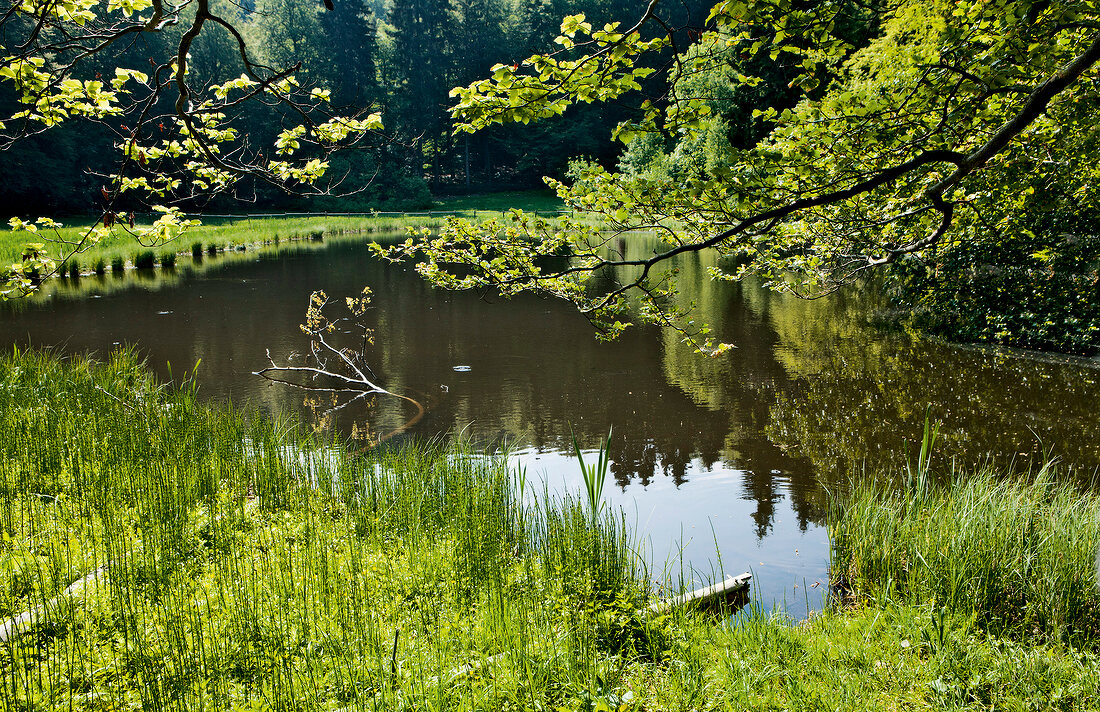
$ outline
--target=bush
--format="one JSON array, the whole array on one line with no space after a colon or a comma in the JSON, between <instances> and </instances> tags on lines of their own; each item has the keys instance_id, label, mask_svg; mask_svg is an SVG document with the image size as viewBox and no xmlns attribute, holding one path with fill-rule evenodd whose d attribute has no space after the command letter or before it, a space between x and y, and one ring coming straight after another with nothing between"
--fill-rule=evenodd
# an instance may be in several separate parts
<instances>
[{"instance_id":1,"label":"bush","mask_svg":"<svg viewBox=\"0 0 1100 712\"><path fill-rule=\"evenodd\" d=\"M947 248L928 261L909 261L903 265L893 291L895 302L909 313L911 324L921 329L957 341L986 342L1015 347L1092 355L1100 353L1100 234L1057 234L1051 230L1042 235L1023 236L991 246L985 243L965 243Z\"/></svg>"},{"instance_id":2,"label":"bush","mask_svg":"<svg viewBox=\"0 0 1100 712\"><path fill-rule=\"evenodd\" d=\"M134 256L133 261L135 268L144 270L149 269L153 269L155 265L156 257L155 253L151 251L144 251Z\"/></svg>"}]
</instances>

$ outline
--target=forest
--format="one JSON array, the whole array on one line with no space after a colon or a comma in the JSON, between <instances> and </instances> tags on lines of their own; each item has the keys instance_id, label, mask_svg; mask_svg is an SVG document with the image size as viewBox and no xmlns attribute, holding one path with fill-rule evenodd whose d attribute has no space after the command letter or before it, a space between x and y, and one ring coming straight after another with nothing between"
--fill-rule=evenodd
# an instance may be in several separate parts
<instances>
[{"instance_id":1,"label":"forest","mask_svg":"<svg viewBox=\"0 0 1100 712\"><path fill-rule=\"evenodd\" d=\"M597 23L630 18L639 12L636 3L617 1L566 2L555 0L340 0L330 12L320 1L278 0L239 3L223 0L212 5L238 27L254 49L258 62L277 67L302 64L297 78L305 85L327 87L333 107L380 112L386 127L366 145L339 157L331 172L341 177L339 197L308 198L269 186L250 184L212 201L209 195L186 204L188 208L238 212L261 208L365 210L421 209L430 205L431 196L542 187L542 176L564 177L570 159L583 155L614 167L622 145L611 140L611 130L626 114L616 106L587 106L546 124L496 128L474 136L454 135L449 90L486 75L495 64L512 64L551 45L564 15L581 11ZM118 158L115 134L96 123L73 124L19 141L0 153L0 169L5 176L0 205L5 212L62 215L97 213L103 206L100 173ZM199 36L190 49L191 72L198 87L218 84L240 76L243 68L234 40L226 29L211 28ZM185 28L181 25L161 33L143 35L120 54L100 62L94 74L112 74L115 66L143 66L170 53ZM282 128L281 118L257 102L234 121L254 145L271 145ZM695 1L675 8L671 19L684 34L704 24L709 4ZM17 97L5 83L0 105L5 116L13 113ZM122 208L141 207L124 201Z\"/></svg>"}]
</instances>

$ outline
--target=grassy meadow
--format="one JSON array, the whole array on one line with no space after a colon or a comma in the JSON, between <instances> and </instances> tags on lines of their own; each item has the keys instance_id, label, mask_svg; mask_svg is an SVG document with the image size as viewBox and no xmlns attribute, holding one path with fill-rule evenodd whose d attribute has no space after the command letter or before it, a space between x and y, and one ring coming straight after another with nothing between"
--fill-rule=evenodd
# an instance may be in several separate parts
<instances>
[{"instance_id":1,"label":"grassy meadow","mask_svg":"<svg viewBox=\"0 0 1100 712\"><path fill-rule=\"evenodd\" d=\"M1093 709L1100 698L1095 558L1098 500L1054 484L1049 472L1032 482L1004 482L985 472L942 488L923 483L898 490L859 484L835 506L829 522L835 545L833 572L844 587L831 606L800 623L769 615L759 602L729 618L684 609L658 615L641 612L653 594L620 514L594 516L581 498L524 495L524 474L459 442L419 444L356 454L306 436L294 425L202 401L188 380L174 387L157 384L131 352L120 352L104 363L12 351L0 364L0 708L16 710L104 709L368 710Z\"/></svg>"},{"instance_id":2,"label":"grassy meadow","mask_svg":"<svg viewBox=\"0 0 1100 712\"><path fill-rule=\"evenodd\" d=\"M180 255L203 255L247 249L283 241L320 240L345 236L400 231L412 227L436 228L442 226L447 216L455 215L473 220L497 217L513 207L552 215L562 209L562 203L549 191L526 191L443 199L438 201L431 211L345 215L267 215L255 217L191 216L201 220L203 224L189 229L179 238L169 243L158 245L142 244L123 227L115 227L110 237L70 258L62 270L63 274L100 274L134 268L173 267ZM36 234L0 228L0 266L20 262L25 243L61 240L74 246L84 239L91 224L86 217L61 221L66 225L57 232L43 230ZM48 245L48 251L56 257L60 249L58 245ZM145 225L150 216L139 216L137 225ZM22 216L32 220L38 216Z\"/></svg>"}]
</instances>

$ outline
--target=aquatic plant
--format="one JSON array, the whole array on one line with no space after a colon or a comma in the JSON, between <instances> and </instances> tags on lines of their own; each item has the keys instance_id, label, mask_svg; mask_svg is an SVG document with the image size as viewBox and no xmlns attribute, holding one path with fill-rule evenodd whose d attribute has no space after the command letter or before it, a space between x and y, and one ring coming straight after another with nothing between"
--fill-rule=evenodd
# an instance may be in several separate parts
<instances>
[{"instance_id":1,"label":"aquatic plant","mask_svg":"<svg viewBox=\"0 0 1100 712\"><path fill-rule=\"evenodd\" d=\"M1055 466L1048 464L1028 480L1000 479L988 467L969 473L956 472L946 484L937 486L917 470L919 485L894 490L879 482L857 483L842 503L835 502L829 525L834 545L832 576L860 600L933 601L950 613L974 617L981 627L1000 635L1034 636L1071 642L1094 641L1100 638L1100 598L1095 569L1096 552L1100 539L1100 503L1094 495L1083 494L1069 484L1059 483Z\"/></svg>"},{"instance_id":2,"label":"aquatic plant","mask_svg":"<svg viewBox=\"0 0 1100 712\"><path fill-rule=\"evenodd\" d=\"M525 502L505 461L483 456L462 443L405 444L354 458L339 444L310 441L293 423L246 415L225 405L201 403L191 380L171 389L155 382L132 352L120 352L105 363L19 353L0 359L0 521L5 565L0 568L0 625L26 612L28 617L0 636L0 707L25 709L83 706L91 700L147 708L265 706L287 709L387 709L460 705L473 709L572 705L578 690L596 689L609 672L601 660L638 651L657 658L662 638L635 613L647 596L622 521L592 515L573 500ZM74 581L84 581L80 591L65 593Z\"/></svg>"},{"instance_id":3,"label":"aquatic plant","mask_svg":"<svg viewBox=\"0 0 1100 712\"><path fill-rule=\"evenodd\" d=\"M132 258L135 268L145 270L154 268L156 259L156 254L151 250L146 250L135 254Z\"/></svg>"},{"instance_id":4,"label":"aquatic plant","mask_svg":"<svg viewBox=\"0 0 1100 712\"><path fill-rule=\"evenodd\" d=\"M597 456L597 462L591 465L586 463L575 433L571 430L571 434L574 453L580 467L585 490L586 499L592 516L596 517L602 509L604 503L602 498L602 494L609 470L610 463L609 457L612 429L609 428L607 436L600 444Z\"/></svg>"}]
</instances>

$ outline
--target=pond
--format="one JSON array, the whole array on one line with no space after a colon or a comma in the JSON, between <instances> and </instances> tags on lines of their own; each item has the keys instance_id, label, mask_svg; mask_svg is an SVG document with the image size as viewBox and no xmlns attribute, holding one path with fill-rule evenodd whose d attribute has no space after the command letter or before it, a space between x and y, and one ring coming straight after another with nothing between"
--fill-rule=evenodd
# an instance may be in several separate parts
<instances>
[{"instance_id":1,"label":"pond","mask_svg":"<svg viewBox=\"0 0 1100 712\"><path fill-rule=\"evenodd\" d=\"M811 302L749 284L714 283L705 275L715 256L690 256L680 263L682 286L721 339L738 347L720 358L699 357L674 334L654 329L633 329L615 343L599 343L585 319L563 304L527 296L504 302L474 294L434 291L409 270L375 261L361 241L350 240L223 255L164 274L138 273L57 283L40 299L0 310L0 346L49 346L63 352L105 352L124 344L136 345L163 379L197 368L201 394L275 412L299 414L319 430L333 429L363 440L457 434L489 448L508 447L534 487L580 489L570 432L590 449L612 428L610 503L622 506L659 578L661 570L699 580L751 570L755 595L798 616L821 604L827 585L828 538L822 525L830 491L841 489L852 479L901 466L919 445L926 405L941 424L935 458L947 469L991 460L1005 469L1023 470L1053 456L1085 481L1100 467L1100 370L1094 361L953 346L870 328L870 297L854 291ZM367 285L375 294L366 318L376 337L366 359L387 389L422 403L425 415L402 432L417 410L407 401L383 396L332 411L332 401L251 375L267 364L267 351L280 364L309 348L300 327L311 291L321 288L341 302ZM652 237L636 235L619 245L629 256L653 250Z\"/></svg>"}]
</instances>

